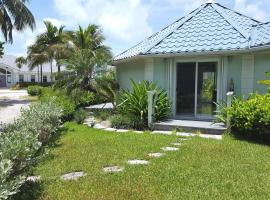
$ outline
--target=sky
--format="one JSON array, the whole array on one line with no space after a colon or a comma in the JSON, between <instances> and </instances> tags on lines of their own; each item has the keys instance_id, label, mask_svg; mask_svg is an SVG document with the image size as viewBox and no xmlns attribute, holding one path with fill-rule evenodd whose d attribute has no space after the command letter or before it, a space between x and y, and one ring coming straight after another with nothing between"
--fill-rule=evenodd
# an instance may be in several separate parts
<instances>
[{"instance_id":1,"label":"sky","mask_svg":"<svg viewBox=\"0 0 270 200\"><path fill-rule=\"evenodd\" d=\"M14 40L12 45L8 44L5 45L5 54L11 54L17 56L26 56L27 46L31 45L35 41L36 35L42 33L45 29L43 21L51 21L55 26L65 25L66 30L73 30L77 29L78 25L85 27L89 24L96 24L100 25L106 38L106 45L110 46L114 55L116 55L133 46L142 40L165 27L198 7L208 0L30 0L29 7L36 19L36 29L32 32L29 28L23 32L14 32ZM215 0L219 3L223 5L255 19L264 22L270 21L270 0Z\"/></svg>"}]
</instances>

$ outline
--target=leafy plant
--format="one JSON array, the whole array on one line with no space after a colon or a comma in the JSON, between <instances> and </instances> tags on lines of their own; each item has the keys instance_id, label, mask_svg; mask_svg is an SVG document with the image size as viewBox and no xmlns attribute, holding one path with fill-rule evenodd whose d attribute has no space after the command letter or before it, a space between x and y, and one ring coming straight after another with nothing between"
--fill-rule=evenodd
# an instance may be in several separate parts
<instances>
[{"instance_id":1,"label":"leafy plant","mask_svg":"<svg viewBox=\"0 0 270 200\"><path fill-rule=\"evenodd\" d=\"M147 124L148 118L148 97L147 92L150 91L155 91L154 100L155 107L154 108L154 119L157 121L162 120L168 117L171 113L171 103L167 96L167 95L166 91L160 88L154 83L149 82L145 81L140 83L135 83L132 79L131 83L132 85L132 89L131 91L127 90L123 90L120 92L119 99L119 103L118 108L119 112L123 115L130 115L140 119L141 123Z\"/></svg>"},{"instance_id":2,"label":"leafy plant","mask_svg":"<svg viewBox=\"0 0 270 200\"><path fill-rule=\"evenodd\" d=\"M74 114L74 120L79 124L83 124L84 120L87 118L88 114L84 109L81 108L77 110Z\"/></svg>"},{"instance_id":3,"label":"leafy plant","mask_svg":"<svg viewBox=\"0 0 270 200\"><path fill-rule=\"evenodd\" d=\"M270 72L266 72L266 74L269 78L269 80L263 80L259 81L259 83L265 85L269 86L268 90L269 90L270 93Z\"/></svg>"},{"instance_id":4,"label":"leafy plant","mask_svg":"<svg viewBox=\"0 0 270 200\"><path fill-rule=\"evenodd\" d=\"M74 89L73 91L72 89L71 95L70 93L71 100L72 98L75 103L77 107L86 106L91 105L94 101L95 96L94 93L87 91L83 91L79 89Z\"/></svg>"},{"instance_id":5,"label":"leafy plant","mask_svg":"<svg viewBox=\"0 0 270 200\"><path fill-rule=\"evenodd\" d=\"M224 120L229 114L231 121L231 125L233 132L251 135L266 135L270 134L270 94L262 95L256 94L252 94L247 100L243 100L239 98L234 99L233 103L231 108L225 108L221 109L220 117L219 118L221 122L223 118Z\"/></svg>"},{"instance_id":6,"label":"leafy plant","mask_svg":"<svg viewBox=\"0 0 270 200\"><path fill-rule=\"evenodd\" d=\"M27 91L30 96L37 96L41 95L41 93L42 87L38 86L28 86Z\"/></svg>"},{"instance_id":7,"label":"leafy plant","mask_svg":"<svg viewBox=\"0 0 270 200\"><path fill-rule=\"evenodd\" d=\"M144 123L140 120L141 119L134 116L126 115L115 114L117 115L113 115L110 119L111 123L111 125L113 128L122 129L131 129L142 130L146 127L145 123Z\"/></svg>"},{"instance_id":8,"label":"leafy plant","mask_svg":"<svg viewBox=\"0 0 270 200\"><path fill-rule=\"evenodd\" d=\"M112 115L112 111L106 110L95 110L94 112L94 116L95 118L103 120L103 121L108 119Z\"/></svg>"}]
</instances>

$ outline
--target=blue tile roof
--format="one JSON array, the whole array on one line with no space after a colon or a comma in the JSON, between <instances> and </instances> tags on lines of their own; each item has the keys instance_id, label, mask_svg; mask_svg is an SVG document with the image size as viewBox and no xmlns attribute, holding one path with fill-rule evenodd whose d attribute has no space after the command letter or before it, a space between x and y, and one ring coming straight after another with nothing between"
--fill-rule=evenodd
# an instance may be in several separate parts
<instances>
[{"instance_id":1,"label":"blue tile roof","mask_svg":"<svg viewBox=\"0 0 270 200\"><path fill-rule=\"evenodd\" d=\"M255 20L227 8L217 3L206 3L201 6L186 16L178 20L172 24L126 51L115 57L115 61L124 59L140 55L167 54L198 52L212 52L236 50L245 50L270 43L270 24L263 24Z\"/></svg>"}]
</instances>

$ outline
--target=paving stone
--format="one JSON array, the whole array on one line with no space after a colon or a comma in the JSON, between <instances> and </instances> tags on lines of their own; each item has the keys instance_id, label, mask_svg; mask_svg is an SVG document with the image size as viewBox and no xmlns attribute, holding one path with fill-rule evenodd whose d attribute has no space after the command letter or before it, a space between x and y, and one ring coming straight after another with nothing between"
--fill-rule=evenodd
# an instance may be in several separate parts
<instances>
[{"instance_id":1,"label":"paving stone","mask_svg":"<svg viewBox=\"0 0 270 200\"><path fill-rule=\"evenodd\" d=\"M156 131L158 130L154 131L150 134L155 134L168 135L172 135L172 132L170 131Z\"/></svg>"},{"instance_id":2,"label":"paving stone","mask_svg":"<svg viewBox=\"0 0 270 200\"><path fill-rule=\"evenodd\" d=\"M162 147L164 148L160 148L164 151L175 151L179 150L179 148L173 147Z\"/></svg>"},{"instance_id":3,"label":"paving stone","mask_svg":"<svg viewBox=\"0 0 270 200\"><path fill-rule=\"evenodd\" d=\"M77 180L82 177L86 176L87 174L83 172L74 172L66 174L65 174L59 178L63 179L61 180Z\"/></svg>"},{"instance_id":4,"label":"paving stone","mask_svg":"<svg viewBox=\"0 0 270 200\"><path fill-rule=\"evenodd\" d=\"M26 181L36 183L40 181L41 177L39 176L30 176L28 177L27 177Z\"/></svg>"},{"instance_id":5,"label":"paving stone","mask_svg":"<svg viewBox=\"0 0 270 200\"><path fill-rule=\"evenodd\" d=\"M142 131L133 131L136 133L141 134L145 132Z\"/></svg>"},{"instance_id":6,"label":"paving stone","mask_svg":"<svg viewBox=\"0 0 270 200\"><path fill-rule=\"evenodd\" d=\"M187 133L180 132L176 133L177 136L188 137L193 137L197 136L197 134L191 133Z\"/></svg>"},{"instance_id":7,"label":"paving stone","mask_svg":"<svg viewBox=\"0 0 270 200\"><path fill-rule=\"evenodd\" d=\"M222 140L222 135L211 135L205 134L201 134L198 136L202 138L211 139Z\"/></svg>"},{"instance_id":8,"label":"paving stone","mask_svg":"<svg viewBox=\"0 0 270 200\"><path fill-rule=\"evenodd\" d=\"M145 165L149 164L149 161L143 160L130 160L129 159L128 164L133 165Z\"/></svg>"},{"instance_id":9,"label":"paving stone","mask_svg":"<svg viewBox=\"0 0 270 200\"><path fill-rule=\"evenodd\" d=\"M93 128L99 129L103 129L107 128L99 124L97 124L93 126L95 127Z\"/></svg>"},{"instance_id":10,"label":"paving stone","mask_svg":"<svg viewBox=\"0 0 270 200\"><path fill-rule=\"evenodd\" d=\"M149 153L148 156L151 157L155 157L156 158L161 157L165 155L164 153Z\"/></svg>"},{"instance_id":11,"label":"paving stone","mask_svg":"<svg viewBox=\"0 0 270 200\"><path fill-rule=\"evenodd\" d=\"M114 128L107 128L103 130L108 131L114 132L118 130Z\"/></svg>"},{"instance_id":12,"label":"paving stone","mask_svg":"<svg viewBox=\"0 0 270 200\"><path fill-rule=\"evenodd\" d=\"M109 173L115 173L124 171L124 167L116 166L106 166L108 167L104 167L103 170L104 172Z\"/></svg>"},{"instance_id":13,"label":"paving stone","mask_svg":"<svg viewBox=\"0 0 270 200\"><path fill-rule=\"evenodd\" d=\"M119 129L115 131L119 133L124 133L129 132L129 130L123 129Z\"/></svg>"},{"instance_id":14,"label":"paving stone","mask_svg":"<svg viewBox=\"0 0 270 200\"><path fill-rule=\"evenodd\" d=\"M172 145L177 146L181 146L183 144L179 143L172 143Z\"/></svg>"},{"instance_id":15,"label":"paving stone","mask_svg":"<svg viewBox=\"0 0 270 200\"><path fill-rule=\"evenodd\" d=\"M179 138L180 141L187 141L191 139L185 138Z\"/></svg>"}]
</instances>

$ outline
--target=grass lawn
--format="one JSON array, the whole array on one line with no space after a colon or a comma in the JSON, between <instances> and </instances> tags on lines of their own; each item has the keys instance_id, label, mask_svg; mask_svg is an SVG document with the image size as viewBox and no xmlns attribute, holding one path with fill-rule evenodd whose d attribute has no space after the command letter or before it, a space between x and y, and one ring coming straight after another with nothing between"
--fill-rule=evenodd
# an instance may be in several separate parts
<instances>
[{"instance_id":1,"label":"grass lawn","mask_svg":"<svg viewBox=\"0 0 270 200\"><path fill-rule=\"evenodd\" d=\"M166 153L166 156L159 158L148 158L147 153L160 151L161 147L168 146L173 142L178 141L176 136L153 135L148 134L122 133L118 134L114 133L91 129L85 126L77 125L73 123L67 123L65 132L61 137L56 146L51 149L50 156L36 167L35 174L41 176L42 180L36 191L36 199L51 200L123 200L136 200L140 199L147 200L214 199L270 199L270 146L250 143L244 141L236 140L226 135L222 141L211 140L196 138L184 142L179 151ZM76 181L61 181L58 177L65 173L82 170L89 175ZM125 166L125 171L117 174L105 174L101 168L109 164ZM150 159L150 166L130 166L126 164L128 159ZM26 197L22 193L21 198L35 199L32 197Z\"/></svg>"}]
</instances>

